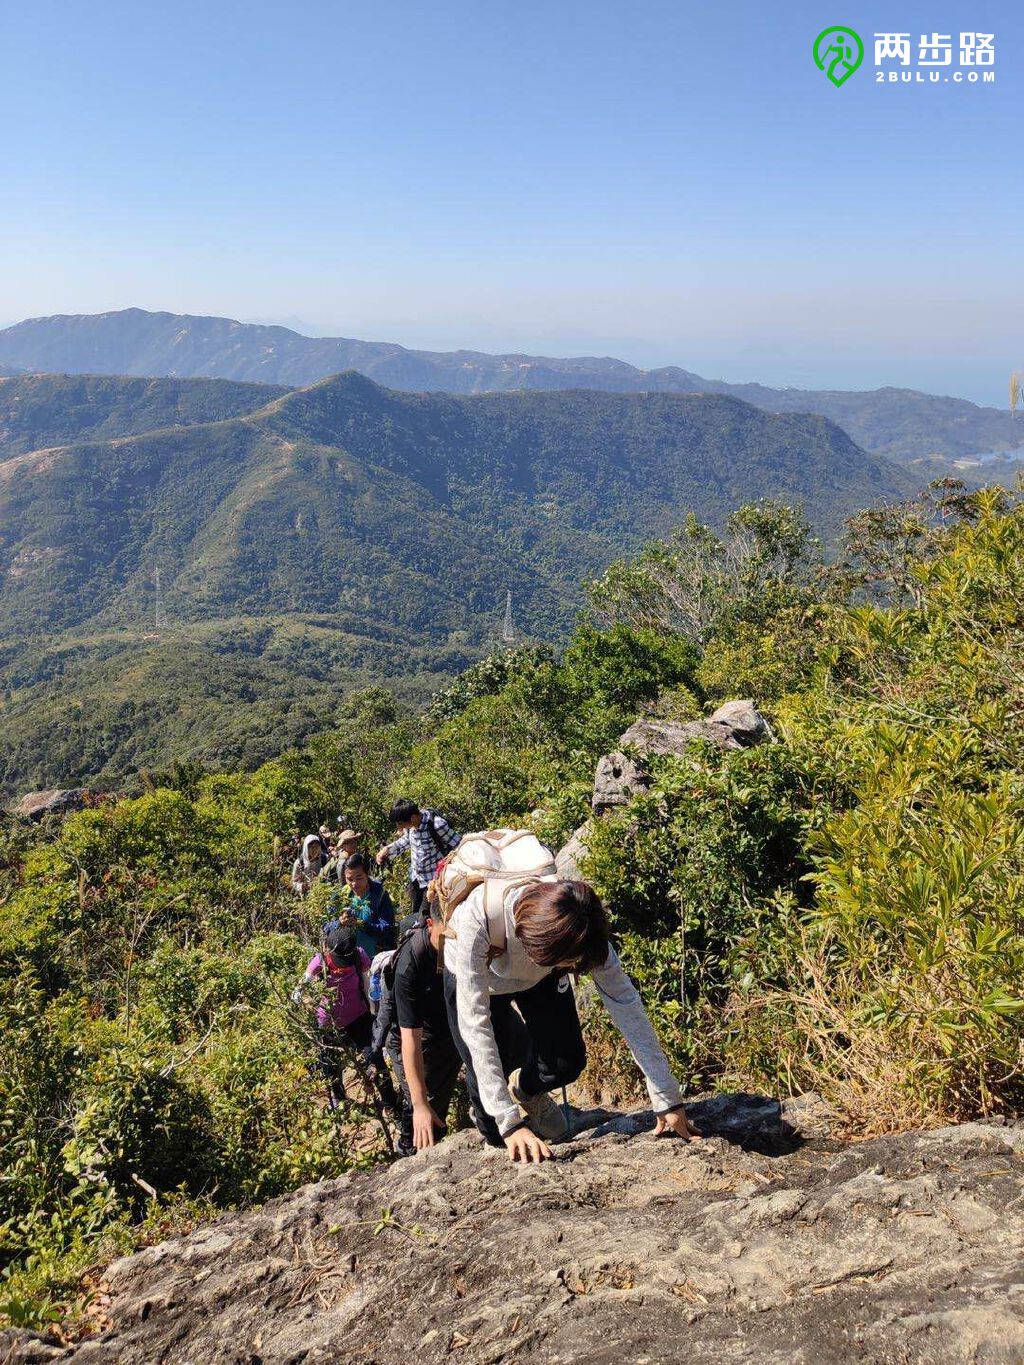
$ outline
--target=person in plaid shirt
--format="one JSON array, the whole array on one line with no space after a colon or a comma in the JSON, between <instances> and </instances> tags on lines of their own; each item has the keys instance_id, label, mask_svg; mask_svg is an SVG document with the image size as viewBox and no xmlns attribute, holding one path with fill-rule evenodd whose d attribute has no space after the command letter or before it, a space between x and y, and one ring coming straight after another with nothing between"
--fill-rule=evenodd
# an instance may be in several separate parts
<instances>
[{"instance_id":1,"label":"person in plaid shirt","mask_svg":"<svg viewBox=\"0 0 1024 1365\"><path fill-rule=\"evenodd\" d=\"M461 837L442 816L428 809L420 809L414 801L404 799L396 802L388 816L400 832L396 840L382 847L377 854L377 863L382 865L406 849L410 852L410 896L413 915L420 916L428 886L435 875L440 861L459 844Z\"/></svg>"}]
</instances>

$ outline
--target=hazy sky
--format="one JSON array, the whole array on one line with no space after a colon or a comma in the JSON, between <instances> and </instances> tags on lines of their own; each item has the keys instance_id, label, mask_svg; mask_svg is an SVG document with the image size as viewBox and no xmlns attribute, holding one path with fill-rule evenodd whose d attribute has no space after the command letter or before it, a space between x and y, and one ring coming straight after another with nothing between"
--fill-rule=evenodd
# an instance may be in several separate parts
<instances>
[{"instance_id":1,"label":"hazy sky","mask_svg":"<svg viewBox=\"0 0 1024 1365\"><path fill-rule=\"evenodd\" d=\"M745 0L455 2L199 0L19 4L0 0L0 323L53 312L93 312L132 306L283 321L300 319L304 329L426 346L612 353L641 364L675 362L710 377L838 387L901 383L1005 404L1007 372L1024 364L1024 10L1018 0L766 5ZM910 31L915 54L921 33L952 33L956 70L961 30L994 32L996 84L875 84L873 34ZM834 22L853 26L869 45L863 68L836 90L811 62L814 35Z\"/></svg>"}]
</instances>

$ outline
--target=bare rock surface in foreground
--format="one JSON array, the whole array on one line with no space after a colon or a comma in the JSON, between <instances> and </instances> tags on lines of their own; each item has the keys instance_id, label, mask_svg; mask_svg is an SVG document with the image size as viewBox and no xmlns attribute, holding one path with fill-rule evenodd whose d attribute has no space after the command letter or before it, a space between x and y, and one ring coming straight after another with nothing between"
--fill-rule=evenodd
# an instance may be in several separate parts
<instances>
[{"instance_id":1,"label":"bare rock surface in foreground","mask_svg":"<svg viewBox=\"0 0 1024 1365\"><path fill-rule=\"evenodd\" d=\"M559 1149L557 1162L520 1169L464 1132L414 1160L316 1185L116 1263L109 1271L111 1330L67 1350L21 1339L11 1359L73 1361L75 1365L285 1365L387 1365L391 1362L643 1362L653 1365L689 1359L819 1365L835 1362L1020 1362L1024 1351L1024 1128L973 1124L843 1145L827 1137L827 1113L810 1098L780 1106L756 1097L732 1096L693 1105L690 1113L710 1136L700 1145L652 1138L650 1114L577 1118L588 1131Z\"/></svg>"}]
</instances>

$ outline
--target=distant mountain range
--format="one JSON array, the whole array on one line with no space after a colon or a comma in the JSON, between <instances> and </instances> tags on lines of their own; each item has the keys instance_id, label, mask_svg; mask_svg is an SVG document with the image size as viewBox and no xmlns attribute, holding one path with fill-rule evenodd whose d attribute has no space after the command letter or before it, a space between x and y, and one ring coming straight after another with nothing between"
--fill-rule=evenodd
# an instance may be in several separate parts
<instances>
[{"instance_id":1,"label":"distant mountain range","mask_svg":"<svg viewBox=\"0 0 1024 1365\"><path fill-rule=\"evenodd\" d=\"M772 415L725 395L567 391L467 395L396 393L351 371L296 391L223 381L27 375L0 380L0 787L117 776L136 764L181 755L245 764L330 723L338 700L355 684L417 674L425 686L468 661L494 634L509 590L519 630L557 641L581 607L581 583L619 555L678 525L689 510L719 524L736 505L768 495L802 503L825 534L856 508L906 494L915 484L903 470L860 449L836 424L810 414ZM156 569L177 646L154 627Z\"/></svg>"},{"instance_id":2,"label":"distant mountain range","mask_svg":"<svg viewBox=\"0 0 1024 1365\"><path fill-rule=\"evenodd\" d=\"M1021 439L1008 411L978 406L966 400L889 387L864 392L808 391L712 381L675 366L643 371L617 359L588 357L569 359L523 355L491 355L475 351L433 352L407 349L399 345L335 338L310 338L284 327L241 323L225 319L129 309L105 314L56 316L25 321L0 331L0 365L34 372L219 378L301 387L341 371L354 370L396 390L465 394L530 390L590 389L624 393L714 393L738 398L768 412L813 412L839 424L863 448L903 462L938 457L948 460L1015 448Z\"/></svg>"}]
</instances>

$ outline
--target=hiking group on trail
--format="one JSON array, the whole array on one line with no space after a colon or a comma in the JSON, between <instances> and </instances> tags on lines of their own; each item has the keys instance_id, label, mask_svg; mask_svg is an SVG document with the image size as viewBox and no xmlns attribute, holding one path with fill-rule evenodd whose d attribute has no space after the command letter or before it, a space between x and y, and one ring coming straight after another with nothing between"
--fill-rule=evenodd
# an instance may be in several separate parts
<instances>
[{"instance_id":1,"label":"hiking group on trail","mask_svg":"<svg viewBox=\"0 0 1024 1365\"><path fill-rule=\"evenodd\" d=\"M487 1145L506 1149L513 1160L535 1163L552 1157L551 1146L569 1135L568 1120L550 1093L578 1080L586 1064L586 1049L572 979L587 973L646 1080L658 1134L670 1132L687 1141L697 1136L686 1120L682 1092L632 982L618 959L602 901L586 882L559 878L552 855L529 830L495 830L461 836L440 814L402 799L389 812L398 836L375 855L379 867L408 850L410 913L397 931L393 903L381 881L372 878L356 831L343 830L358 851L343 850L338 838L331 861L329 831L307 836L293 868L292 887L303 897L318 879L335 879L348 889L348 904L321 929L321 945L292 996L297 1003L317 996L314 1006L319 1062L334 1107L346 1099L343 1072L355 1057L399 1127L397 1151L404 1156L435 1144L445 1134L460 1072L464 1070L472 1120Z\"/></svg>"},{"instance_id":2,"label":"hiking group on trail","mask_svg":"<svg viewBox=\"0 0 1024 1365\"><path fill-rule=\"evenodd\" d=\"M341 829L339 820L339 831L335 836L326 825L321 825L318 834L308 835L303 839L292 869L291 886L298 896L305 896L316 881L323 877L336 877L350 857L360 852L361 835L353 829Z\"/></svg>"}]
</instances>

